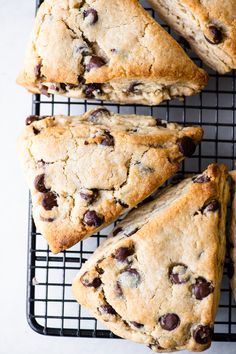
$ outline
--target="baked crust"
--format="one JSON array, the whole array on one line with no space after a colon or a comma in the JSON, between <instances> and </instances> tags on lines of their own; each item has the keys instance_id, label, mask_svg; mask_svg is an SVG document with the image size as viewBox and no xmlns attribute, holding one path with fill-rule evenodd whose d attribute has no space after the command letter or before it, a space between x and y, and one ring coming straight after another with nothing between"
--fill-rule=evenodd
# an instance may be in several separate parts
<instances>
[{"instance_id":1,"label":"baked crust","mask_svg":"<svg viewBox=\"0 0 236 354\"><path fill-rule=\"evenodd\" d=\"M106 0L99 0L95 2L91 0L84 1L76 0L45 0L38 11L33 32L23 68L17 80L18 83L34 93L54 93L76 98L104 99L124 103L134 103L157 104L164 100L175 97L194 94L203 89L208 80L207 74L195 65L179 45L142 7L137 0L109 0L109 13ZM101 57L104 63L100 62L88 70L87 66L92 56ZM92 8L95 13L93 17L85 16ZM101 85L95 89L91 92L91 83ZM87 87L90 83L89 95Z\"/></svg>"},{"instance_id":2,"label":"baked crust","mask_svg":"<svg viewBox=\"0 0 236 354\"><path fill-rule=\"evenodd\" d=\"M236 2L233 0L225 0L222 7L222 0L148 0L162 18L183 37L188 40L192 48L202 59L208 65L220 73L225 73L236 68ZM221 34L217 33L215 29L220 30ZM214 25L213 32L210 30Z\"/></svg>"},{"instance_id":3,"label":"baked crust","mask_svg":"<svg viewBox=\"0 0 236 354\"><path fill-rule=\"evenodd\" d=\"M81 116L75 117L56 116L42 119L33 117L29 119L31 124L26 127L19 139L18 148L23 167L32 196L34 220L39 231L46 237L51 249L55 253L70 247L79 241L89 236L113 221L121 214L134 207L160 186L179 169L179 163L184 157L192 154L195 148L201 141L203 133L201 127L184 127L174 123L169 123L145 116L122 116L111 112L102 107L90 111ZM90 222L97 224L88 226L83 219L87 211L95 211L98 216L89 214ZM185 139L190 146L190 154Z\"/></svg>"},{"instance_id":4,"label":"baked crust","mask_svg":"<svg viewBox=\"0 0 236 354\"><path fill-rule=\"evenodd\" d=\"M230 174L233 184L233 196L232 203L231 220L230 233L231 241L232 245L230 253L231 259L230 268L230 272L229 272L231 287L235 301L236 301L236 196L235 192L236 184L236 171L231 171Z\"/></svg>"},{"instance_id":5,"label":"baked crust","mask_svg":"<svg viewBox=\"0 0 236 354\"><path fill-rule=\"evenodd\" d=\"M220 284L222 276L225 253L225 233L226 209L229 193L227 178L228 174L224 165L212 164L201 176L187 179L177 185L165 189L151 202L130 213L124 220L117 225L110 237L101 245L84 265L73 282L73 293L78 302L90 310L95 317L101 321L112 331L117 335L141 343L150 345L153 350L158 352L180 350L203 351L210 346L210 328L213 327L220 295ZM166 323L170 330L164 329L160 323L162 316L167 314L173 315L180 320L177 324L172 318ZM204 342L204 335L196 341L196 329L199 325L206 326L208 333ZM199 290L198 285L199 279L205 282L204 291L197 294L193 289Z\"/></svg>"}]
</instances>

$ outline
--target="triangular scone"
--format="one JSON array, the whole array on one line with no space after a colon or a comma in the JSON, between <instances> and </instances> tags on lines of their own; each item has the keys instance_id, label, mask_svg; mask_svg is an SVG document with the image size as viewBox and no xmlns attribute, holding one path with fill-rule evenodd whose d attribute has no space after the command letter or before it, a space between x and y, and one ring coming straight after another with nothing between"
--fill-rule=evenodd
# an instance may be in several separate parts
<instances>
[{"instance_id":1,"label":"triangular scone","mask_svg":"<svg viewBox=\"0 0 236 354\"><path fill-rule=\"evenodd\" d=\"M236 170L230 172L230 175L232 179L233 185L233 197L232 201L231 220L230 234L231 238L231 248L230 253L231 261L229 267L229 275L231 282L231 286L233 294L235 300L236 302L236 191Z\"/></svg>"},{"instance_id":2,"label":"triangular scone","mask_svg":"<svg viewBox=\"0 0 236 354\"><path fill-rule=\"evenodd\" d=\"M179 184L166 189L153 201L130 213L126 219L117 225L110 237L101 245L84 265L73 283L73 292L78 302L89 309L95 317L103 322L114 333L125 338L149 345L152 350L160 352L186 349L196 351L202 351L210 346L212 329L219 300L220 288L225 252L225 232L226 210L229 189L227 181L227 171L223 165L210 165L206 171L201 175L185 180Z\"/></svg>"},{"instance_id":3,"label":"triangular scone","mask_svg":"<svg viewBox=\"0 0 236 354\"><path fill-rule=\"evenodd\" d=\"M32 116L27 119L28 124L20 138L18 147L23 166L32 195L34 221L38 229L47 239L51 249L55 253L68 248L111 222L121 214L134 207L162 184L179 169L179 162L186 156L191 156L202 138L203 130L199 127L186 127L145 116L122 116L111 112L102 107L90 111L82 116L74 117L47 117L42 119Z\"/></svg>"},{"instance_id":4,"label":"triangular scone","mask_svg":"<svg viewBox=\"0 0 236 354\"><path fill-rule=\"evenodd\" d=\"M191 0L148 0L162 18L174 29L187 40L193 49L205 63L220 73L225 73L236 68L236 24L235 20L236 14L236 0L205 0L201 1Z\"/></svg>"},{"instance_id":5,"label":"triangular scone","mask_svg":"<svg viewBox=\"0 0 236 354\"><path fill-rule=\"evenodd\" d=\"M196 93L203 89L207 82L207 74L193 63L174 39L160 26L153 19L142 7L137 0L89 0L85 1L75 0L45 0L39 9L30 45L22 71L17 81L32 92L60 94L69 97L116 101L122 103L137 103L153 105L175 97L191 95Z\"/></svg>"}]
</instances>

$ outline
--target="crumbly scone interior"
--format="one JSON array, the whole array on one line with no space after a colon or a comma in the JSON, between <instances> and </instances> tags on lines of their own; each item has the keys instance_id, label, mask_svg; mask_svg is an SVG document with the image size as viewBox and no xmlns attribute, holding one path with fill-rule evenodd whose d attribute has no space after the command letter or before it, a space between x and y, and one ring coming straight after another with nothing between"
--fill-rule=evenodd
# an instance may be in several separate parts
<instances>
[{"instance_id":1,"label":"crumbly scone interior","mask_svg":"<svg viewBox=\"0 0 236 354\"><path fill-rule=\"evenodd\" d=\"M192 178L182 182L177 186L168 189L161 192L156 200L134 211L123 221L117 225L109 239L102 244L85 264L74 281L73 288L75 296L79 303L87 307L116 334L138 342L150 345L151 349L158 352L186 349L197 351L201 351L209 347L210 341L196 343L193 338L196 329L204 325L208 334L214 321L219 298L219 290L222 273L225 245L225 232L224 228L228 189L224 167L218 176L204 174L199 177L207 176L206 182L195 183L210 183L209 191L200 195L199 209L194 211L195 205L191 210L193 217L186 216L186 230L179 230L182 224L178 224L178 218L174 212L173 226L169 220L165 218L165 213L171 217L174 210L173 206L183 197L185 201L176 208L184 208L184 204L190 202L184 197L194 183ZM180 333L162 331L151 319L156 316L156 305L160 314L169 310L173 316L173 309L188 322ZM159 265L159 256L166 265L166 257L182 274L185 291L181 290L181 285L174 285L171 291L165 280L166 274L161 263ZM209 288L214 285L214 290L208 292L203 298L195 300L189 298L188 291L203 277L207 278ZM181 232L191 234L191 229L195 230L197 236L202 238L194 244L186 237L181 241ZM178 251L178 242L175 243L175 237L180 238L179 242L184 243L182 251ZM165 238L158 241L158 235L154 236L156 227ZM189 306L192 318L185 317L185 309ZM170 238L168 234L170 230L177 235ZM203 237L210 237L211 241L204 243ZM159 221L163 223L163 227L157 227ZM180 302L183 296L184 308ZM181 258L180 264L175 263ZM153 241L149 244L149 237ZM188 269L186 275L183 270ZM163 300L159 299L162 293ZM207 265L212 268L207 270ZM204 253L207 258L204 261Z\"/></svg>"},{"instance_id":2,"label":"crumbly scone interior","mask_svg":"<svg viewBox=\"0 0 236 354\"><path fill-rule=\"evenodd\" d=\"M148 0L157 10L162 18L181 35L187 39L193 49L205 63L222 74L232 70L234 66L232 59L225 49L219 45L212 43L207 39L208 34L208 27L212 25L222 27L226 27L219 20L212 23L202 24L197 13L194 13L189 6L185 4L180 0Z\"/></svg>"}]
</instances>

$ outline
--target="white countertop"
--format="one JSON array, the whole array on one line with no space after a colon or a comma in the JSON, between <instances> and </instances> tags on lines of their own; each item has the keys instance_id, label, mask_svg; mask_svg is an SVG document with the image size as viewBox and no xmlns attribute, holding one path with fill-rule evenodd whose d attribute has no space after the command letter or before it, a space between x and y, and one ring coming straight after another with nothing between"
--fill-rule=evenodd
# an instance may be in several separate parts
<instances>
[{"instance_id":1,"label":"white countertop","mask_svg":"<svg viewBox=\"0 0 236 354\"><path fill-rule=\"evenodd\" d=\"M141 345L135 344L122 340L115 340L68 338L46 337L34 333L28 326L25 313L26 301L26 272L27 238L28 191L19 167L16 151L16 138L24 124L25 117L31 113L31 95L21 88L15 85L15 79L21 63L33 21L35 6L35 0L0 0L0 85L1 89L0 100L1 113L0 138L0 155L1 159L0 178L1 197L0 201L1 229L0 236L1 240L0 269L0 301L2 305L0 311L0 354L39 354L43 353L58 354L103 354L134 353L138 354L151 353L149 349ZM208 353L221 354L236 354L236 343L214 343Z\"/></svg>"}]
</instances>

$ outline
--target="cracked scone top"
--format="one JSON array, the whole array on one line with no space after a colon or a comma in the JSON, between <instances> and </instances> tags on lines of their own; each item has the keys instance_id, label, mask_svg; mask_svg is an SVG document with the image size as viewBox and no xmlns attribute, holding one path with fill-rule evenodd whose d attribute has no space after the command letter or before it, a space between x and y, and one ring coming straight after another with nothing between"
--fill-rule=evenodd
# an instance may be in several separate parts
<instances>
[{"instance_id":1,"label":"cracked scone top","mask_svg":"<svg viewBox=\"0 0 236 354\"><path fill-rule=\"evenodd\" d=\"M127 218L117 225L110 237L101 245L84 265L73 282L73 292L78 302L89 309L96 318L100 320L112 331L117 335L134 341L148 345L155 351L160 352L186 349L194 351L201 351L210 347L212 330L220 295L220 285L223 269L225 250L225 232L226 208L229 191L227 180L227 171L223 165L210 165L203 174L186 180L175 186L166 189L153 201L130 213Z\"/></svg>"},{"instance_id":2,"label":"cracked scone top","mask_svg":"<svg viewBox=\"0 0 236 354\"><path fill-rule=\"evenodd\" d=\"M57 252L70 247L82 239L89 236L115 219L121 214L134 207L161 185L178 170L180 161L186 156L191 156L202 138L203 130L199 127L186 127L145 116L122 116L111 112L101 107L77 117L38 117L32 116L27 119L27 126L19 139L18 148L24 171L32 194L33 214L38 230L45 236L53 252Z\"/></svg>"},{"instance_id":3,"label":"cracked scone top","mask_svg":"<svg viewBox=\"0 0 236 354\"><path fill-rule=\"evenodd\" d=\"M220 73L225 73L236 68L236 0L203 0L199 1L193 0L148 0L162 18L173 28L189 41L192 48L205 63Z\"/></svg>"},{"instance_id":4,"label":"cracked scone top","mask_svg":"<svg viewBox=\"0 0 236 354\"><path fill-rule=\"evenodd\" d=\"M49 94L60 94L68 97L107 100L123 103L137 103L154 105L171 98L195 94L205 87L208 79L207 74L193 63L174 39L160 26L153 19L142 7L137 0L95 0L82 1L78 0L45 0L38 12L34 29L24 65L17 82L26 87L30 92Z\"/></svg>"}]
</instances>

